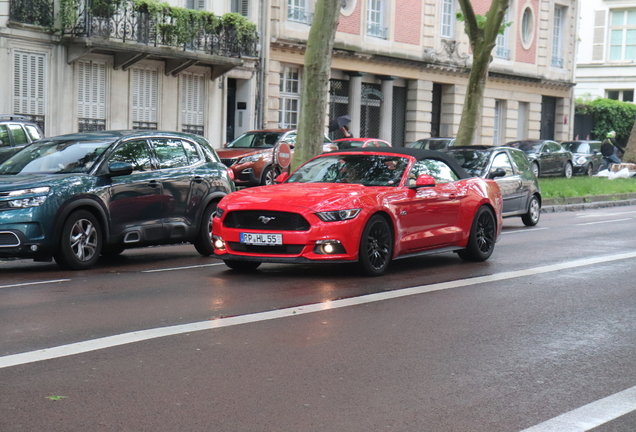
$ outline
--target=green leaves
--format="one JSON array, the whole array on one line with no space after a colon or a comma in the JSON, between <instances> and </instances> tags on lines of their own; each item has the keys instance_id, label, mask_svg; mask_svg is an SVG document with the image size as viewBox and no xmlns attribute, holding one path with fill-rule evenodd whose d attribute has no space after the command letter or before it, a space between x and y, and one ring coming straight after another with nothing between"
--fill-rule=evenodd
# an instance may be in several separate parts
<instances>
[{"instance_id":1,"label":"green leaves","mask_svg":"<svg viewBox=\"0 0 636 432\"><path fill-rule=\"evenodd\" d=\"M484 29L488 18L488 12L484 15L475 15L476 21L479 29ZM501 36L504 34L506 29L512 25L512 22L507 22L503 21L498 32ZM465 18L462 12L456 12L456 19L461 22L465 22Z\"/></svg>"},{"instance_id":2,"label":"green leaves","mask_svg":"<svg viewBox=\"0 0 636 432\"><path fill-rule=\"evenodd\" d=\"M50 395L52 396L47 396L46 399L48 399L52 401L59 401L63 399L64 399L68 398L66 396Z\"/></svg>"},{"instance_id":3,"label":"green leaves","mask_svg":"<svg viewBox=\"0 0 636 432\"><path fill-rule=\"evenodd\" d=\"M631 103L602 98L598 98L588 103L577 103L575 106L575 114L592 115L594 119L594 128L592 132L594 139L603 140L608 131L615 130L617 133L617 139L621 142L626 142L630 135L632 127L636 118L636 105Z\"/></svg>"}]
</instances>

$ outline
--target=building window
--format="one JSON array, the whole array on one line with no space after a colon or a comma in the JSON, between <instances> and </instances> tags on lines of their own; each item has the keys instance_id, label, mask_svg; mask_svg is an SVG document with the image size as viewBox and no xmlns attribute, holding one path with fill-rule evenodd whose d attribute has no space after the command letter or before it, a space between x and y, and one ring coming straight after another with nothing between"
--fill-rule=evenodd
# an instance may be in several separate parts
<instances>
[{"instance_id":1,"label":"building window","mask_svg":"<svg viewBox=\"0 0 636 432\"><path fill-rule=\"evenodd\" d=\"M296 67L284 67L281 72L280 78L279 99L279 128L292 129L297 128L299 108L301 84L300 75L300 69Z\"/></svg>"},{"instance_id":2,"label":"building window","mask_svg":"<svg viewBox=\"0 0 636 432\"><path fill-rule=\"evenodd\" d=\"M515 137L519 140L527 139L527 133L529 113L529 102L519 102L518 111L517 136Z\"/></svg>"},{"instance_id":3,"label":"building window","mask_svg":"<svg viewBox=\"0 0 636 432\"><path fill-rule=\"evenodd\" d=\"M623 90L606 90L606 98L614 100L618 100L626 102L634 102L634 89L627 89Z\"/></svg>"},{"instance_id":4,"label":"building window","mask_svg":"<svg viewBox=\"0 0 636 432\"><path fill-rule=\"evenodd\" d=\"M563 36L564 23L565 13L565 8L561 6L555 6L554 15L552 55L551 66L562 68L564 64L564 61L562 56Z\"/></svg>"},{"instance_id":5,"label":"building window","mask_svg":"<svg viewBox=\"0 0 636 432\"><path fill-rule=\"evenodd\" d=\"M132 82L132 111L133 129L147 129L156 130L158 118L158 70L153 68L131 68Z\"/></svg>"},{"instance_id":6,"label":"building window","mask_svg":"<svg viewBox=\"0 0 636 432\"><path fill-rule=\"evenodd\" d=\"M308 24L311 24L313 19L313 14L310 12L308 2L307 0L288 0L288 20L295 21Z\"/></svg>"},{"instance_id":7,"label":"building window","mask_svg":"<svg viewBox=\"0 0 636 432\"><path fill-rule=\"evenodd\" d=\"M231 12L233 13L237 13L245 17L248 17L249 9L249 0L231 0Z\"/></svg>"},{"instance_id":8,"label":"building window","mask_svg":"<svg viewBox=\"0 0 636 432\"><path fill-rule=\"evenodd\" d=\"M205 91L205 74L183 72L181 75L182 88L181 107L181 114L182 132L191 133L204 136L204 123Z\"/></svg>"},{"instance_id":9,"label":"building window","mask_svg":"<svg viewBox=\"0 0 636 432\"><path fill-rule=\"evenodd\" d=\"M507 60L511 59L510 58L510 49L508 48L509 44L509 26L506 26L503 34L499 34L496 39L495 53L495 57ZM504 24L508 22L508 12L507 10L502 22Z\"/></svg>"},{"instance_id":10,"label":"building window","mask_svg":"<svg viewBox=\"0 0 636 432\"><path fill-rule=\"evenodd\" d=\"M612 11L611 16L610 39L610 60L636 60L636 9L634 10Z\"/></svg>"},{"instance_id":11,"label":"building window","mask_svg":"<svg viewBox=\"0 0 636 432\"><path fill-rule=\"evenodd\" d=\"M206 0L186 0L186 8L190 9L199 10L206 10Z\"/></svg>"},{"instance_id":12,"label":"building window","mask_svg":"<svg viewBox=\"0 0 636 432\"><path fill-rule=\"evenodd\" d=\"M441 9L441 36L444 37L450 38L454 37L455 9L455 0L442 0Z\"/></svg>"},{"instance_id":13,"label":"building window","mask_svg":"<svg viewBox=\"0 0 636 432\"><path fill-rule=\"evenodd\" d=\"M78 90L78 108L77 112L78 120L78 131L83 132L87 131L106 130L106 120L107 68L104 62L89 61L77 60Z\"/></svg>"},{"instance_id":14,"label":"building window","mask_svg":"<svg viewBox=\"0 0 636 432\"><path fill-rule=\"evenodd\" d=\"M521 38L524 48L529 48L532 42L534 34L534 19L532 10L530 7L526 7L523 13L522 19L521 30Z\"/></svg>"},{"instance_id":15,"label":"building window","mask_svg":"<svg viewBox=\"0 0 636 432\"><path fill-rule=\"evenodd\" d=\"M13 100L13 104L14 114L25 115L40 126L44 132L45 120L45 106L46 56L43 54L19 51L14 51L14 74L13 81L14 85Z\"/></svg>"},{"instance_id":16,"label":"building window","mask_svg":"<svg viewBox=\"0 0 636 432\"><path fill-rule=\"evenodd\" d=\"M384 24L384 0L368 0L367 21L367 35L385 39L387 38L387 28Z\"/></svg>"},{"instance_id":17,"label":"building window","mask_svg":"<svg viewBox=\"0 0 636 432\"><path fill-rule=\"evenodd\" d=\"M505 112L505 101L501 100L495 100L494 121L493 141L493 145L497 146L502 144L502 139L505 135L504 124Z\"/></svg>"}]
</instances>

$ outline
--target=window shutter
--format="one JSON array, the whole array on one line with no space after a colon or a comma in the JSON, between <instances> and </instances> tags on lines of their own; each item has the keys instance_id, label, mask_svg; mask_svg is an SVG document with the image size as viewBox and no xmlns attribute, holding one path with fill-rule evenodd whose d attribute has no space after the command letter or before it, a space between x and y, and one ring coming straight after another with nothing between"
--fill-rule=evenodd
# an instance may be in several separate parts
<instances>
[{"instance_id":1,"label":"window shutter","mask_svg":"<svg viewBox=\"0 0 636 432\"><path fill-rule=\"evenodd\" d=\"M204 74L190 73L181 73L182 81L182 125L189 125L203 126L204 122L205 78Z\"/></svg>"},{"instance_id":2,"label":"window shutter","mask_svg":"<svg viewBox=\"0 0 636 432\"><path fill-rule=\"evenodd\" d=\"M142 122L157 123L158 84L158 71L155 69L148 69L134 68L132 71L133 122Z\"/></svg>"},{"instance_id":3,"label":"window shutter","mask_svg":"<svg viewBox=\"0 0 636 432\"><path fill-rule=\"evenodd\" d=\"M38 116L45 116L45 95L44 91L45 79L45 55L18 51L14 51L14 113Z\"/></svg>"},{"instance_id":4,"label":"window shutter","mask_svg":"<svg viewBox=\"0 0 636 432\"><path fill-rule=\"evenodd\" d=\"M606 10L596 10L595 13L594 30L592 46L592 61L603 61L604 57L605 28L606 14Z\"/></svg>"},{"instance_id":5,"label":"window shutter","mask_svg":"<svg viewBox=\"0 0 636 432\"><path fill-rule=\"evenodd\" d=\"M240 0L240 10L238 11L242 16L247 17L249 12L249 0Z\"/></svg>"},{"instance_id":6,"label":"window shutter","mask_svg":"<svg viewBox=\"0 0 636 432\"><path fill-rule=\"evenodd\" d=\"M105 120L106 116L106 64L101 62L83 61L77 61L78 73L78 118L97 119Z\"/></svg>"},{"instance_id":7,"label":"window shutter","mask_svg":"<svg viewBox=\"0 0 636 432\"><path fill-rule=\"evenodd\" d=\"M206 0L196 0L196 5L198 10L206 10Z\"/></svg>"}]
</instances>

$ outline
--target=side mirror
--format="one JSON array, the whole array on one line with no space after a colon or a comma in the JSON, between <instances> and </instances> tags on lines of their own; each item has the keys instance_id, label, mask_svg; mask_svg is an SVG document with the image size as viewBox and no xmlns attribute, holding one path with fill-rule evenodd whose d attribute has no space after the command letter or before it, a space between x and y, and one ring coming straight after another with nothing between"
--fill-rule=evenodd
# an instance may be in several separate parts
<instances>
[{"instance_id":1,"label":"side mirror","mask_svg":"<svg viewBox=\"0 0 636 432\"><path fill-rule=\"evenodd\" d=\"M432 187L436 186L436 181L432 176L424 174L421 174L416 180L414 188L428 187Z\"/></svg>"},{"instance_id":2,"label":"side mirror","mask_svg":"<svg viewBox=\"0 0 636 432\"><path fill-rule=\"evenodd\" d=\"M122 162L114 162L109 165L109 173L111 176L115 176L130 175L133 171L133 167L130 163Z\"/></svg>"},{"instance_id":3,"label":"side mirror","mask_svg":"<svg viewBox=\"0 0 636 432\"><path fill-rule=\"evenodd\" d=\"M506 171L502 168L498 168L488 174L487 178L490 179L494 179L500 177L505 177L506 175Z\"/></svg>"},{"instance_id":4,"label":"side mirror","mask_svg":"<svg viewBox=\"0 0 636 432\"><path fill-rule=\"evenodd\" d=\"M226 148L229 144L229 142L227 142L223 144L223 147Z\"/></svg>"},{"instance_id":5,"label":"side mirror","mask_svg":"<svg viewBox=\"0 0 636 432\"><path fill-rule=\"evenodd\" d=\"M291 175L287 172L284 172L280 174L275 178L275 183L280 184L280 183L284 183L290 176Z\"/></svg>"}]
</instances>

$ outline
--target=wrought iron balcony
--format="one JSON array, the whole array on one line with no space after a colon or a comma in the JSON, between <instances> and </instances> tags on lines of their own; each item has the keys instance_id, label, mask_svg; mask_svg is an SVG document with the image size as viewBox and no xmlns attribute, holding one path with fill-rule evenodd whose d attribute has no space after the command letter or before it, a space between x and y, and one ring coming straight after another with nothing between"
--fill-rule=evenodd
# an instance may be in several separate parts
<instances>
[{"instance_id":1,"label":"wrought iron balcony","mask_svg":"<svg viewBox=\"0 0 636 432\"><path fill-rule=\"evenodd\" d=\"M495 51L495 57L500 58L507 60L511 59L510 58L510 50L499 46L496 46Z\"/></svg>"},{"instance_id":2,"label":"wrought iron balcony","mask_svg":"<svg viewBox=\"0 0 636 432\"><path fill-rule=\"evenodd\" d=\"M20 23L36 25L44 27L53 27L54 23L54 6L52 0L10 0L9 16L9 20Z\"/></svg>"},{"instance_id":3,"label":"wrought iron balcony","mask_svg":"<svg viewBox=\"0 0 636 432\"><path fill-rule=\"evenodd\" d=\"M211 14L197 18L183 14L171 14L168 8L151 13L143 3L138 5L132 0L78 0L69 2L77 7L73 13L62 14L62 35L89 38L100 38L113 42L128 43L132 42L157 47L176 47L186 51L196 51L208 54L227 57L255 56L258 37L255 32L248 34L241 33L236 27L223 24L222 19Z\"/></svg>"},{"instance_id":4,"label":"wrought iron balcony","mask_svg":"<svg viewBox=\"0 0 636 432\"><path fill-rule=\"evenodd\" d=\"M311 24L313 20L313 13L303 8L289 7L288 10L288 20L295 21L308 24Z\"/></svg>"},{"instance_id":5,"label":"wrought iron balcony","mask_svg":"<svg viewBox=\"0 0 636 432\"><path fill-rule=\"evenodd\" d=\"M383 26L379 24L374 24L368 23L367 26L367 35L385 39L387 38L388 31L387 27Z\"/></svg>"},{"instance_id":6,"label":"wrought iron balcony","mask_svg":"<svg viewBox=\"0 0 636 432\"><path fill-rule=\"evenodd\" d=\"M563 68L564 63L564 59L559 57L553 56L551 60L551 65L555 67L562 68Z\"/></svg>"}]
</instances>

